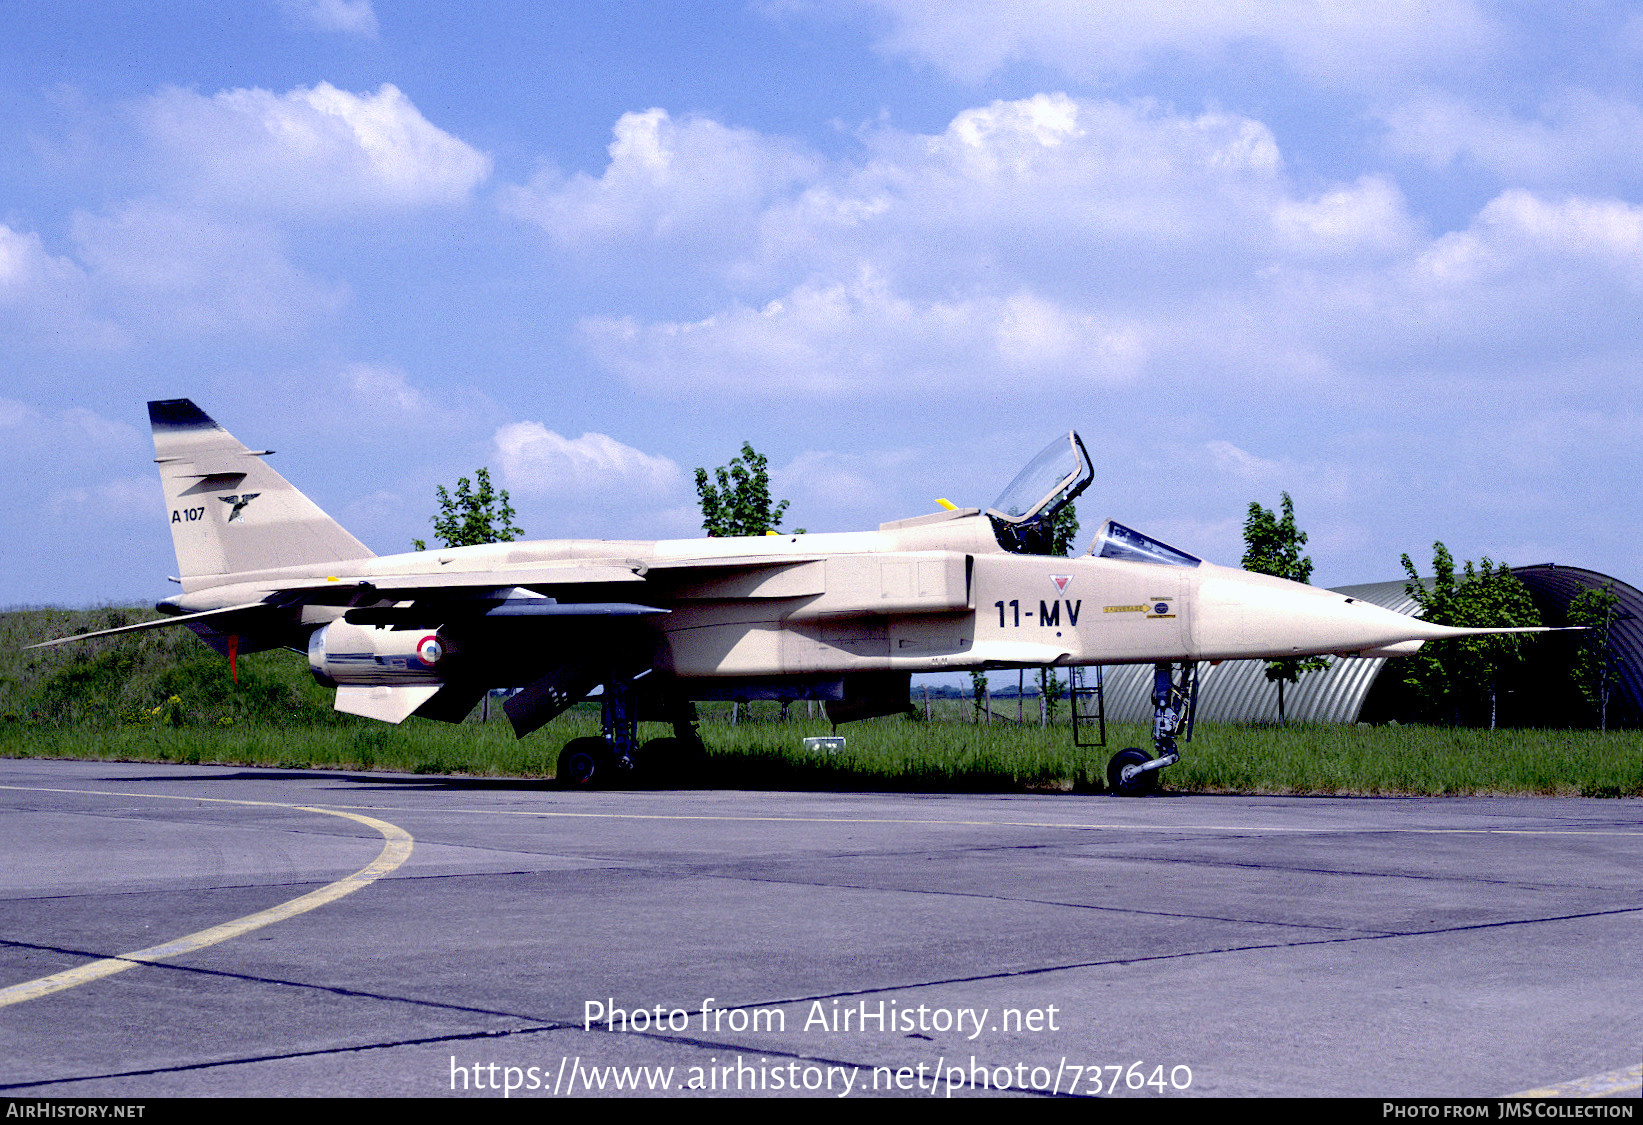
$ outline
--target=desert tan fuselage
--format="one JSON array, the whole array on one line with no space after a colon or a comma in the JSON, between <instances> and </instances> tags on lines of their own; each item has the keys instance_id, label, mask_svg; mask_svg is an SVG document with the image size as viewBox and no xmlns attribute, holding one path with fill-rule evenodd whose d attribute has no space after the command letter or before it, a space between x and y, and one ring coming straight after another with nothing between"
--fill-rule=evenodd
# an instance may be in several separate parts
<instances>
[{"instance_id":1,"label":"desert tan fuselage","mask_svg":"<svg viewBox=\"0 0 1643 1125\"><path fill-rule=\"evenodd\" d=\"M168 601L184 613L254 602L295 585L377 588L389 600L395 579L465 585L477 574L490 584L550 589L558 582L607 589L615 596L668 611L655 621L657 671L682 679L800 676L877 671L932 672L1018 665L1079 665L1398 651L1444 630L1328 591L1207 563L1186 567L1105 558L1014 555L999 548L987 519L976 510L960 510L886 524L875 532L655 541L566 540L504 543L234 574L221 585L194 577L191 590ZM323 625L342 616L342 607L310 604L303 608L304 625Z\"/></svg>"}]
</instances>

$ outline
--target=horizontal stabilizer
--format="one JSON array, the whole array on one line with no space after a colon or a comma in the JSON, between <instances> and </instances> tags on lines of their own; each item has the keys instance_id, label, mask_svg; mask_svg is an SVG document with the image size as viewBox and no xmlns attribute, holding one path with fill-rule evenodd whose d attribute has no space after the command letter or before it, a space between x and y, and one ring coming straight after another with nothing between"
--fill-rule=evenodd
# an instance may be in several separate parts
<instances>
[{"instance_id":1,"label":"horizontal stabilizer","mask_svg":"<svg viewBox=\"0 0 1643 1125\"><path fill-rule=\"evenodd\" d=\"M276 608L262 602L252 602L225 608L161 618L130 625L100 630L41 642L25 647L29 649L51 647L72 642L182 624L210 624L213 620L244 612Z\"/></svg>"}]
</instances>

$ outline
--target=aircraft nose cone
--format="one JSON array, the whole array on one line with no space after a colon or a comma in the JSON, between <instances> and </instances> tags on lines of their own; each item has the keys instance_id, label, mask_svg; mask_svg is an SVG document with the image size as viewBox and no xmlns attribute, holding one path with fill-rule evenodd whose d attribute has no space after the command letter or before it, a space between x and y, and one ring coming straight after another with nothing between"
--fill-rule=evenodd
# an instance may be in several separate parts
<instances>
[{"instance_id":1,"label":"aircraft nose cone","mask_svg":"<svg viewBox=\"0 0 1643 1125\"><path fill-rule=\"evenodd\" d=\"M1200 659L1277 658L1333 653L1365 652L1451 635L1445 628L1327 590L1246 572L1228 570L1206 576L1199 587L1193 633Z\"/></svg>"}]
</instances>

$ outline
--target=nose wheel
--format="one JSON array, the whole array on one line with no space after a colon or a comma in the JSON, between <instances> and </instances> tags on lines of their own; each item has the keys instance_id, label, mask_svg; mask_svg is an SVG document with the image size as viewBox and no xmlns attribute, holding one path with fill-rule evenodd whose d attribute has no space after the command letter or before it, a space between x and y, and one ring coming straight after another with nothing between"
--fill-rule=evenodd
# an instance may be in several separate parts
<instances>
[{"instance_id":1,"label":"nose wheel","mask_svg":"<svg viewBox=\"0 0 1643 1125\"><path fill-rule=\"evenodd\" d=\"M1151 756L1138 748L1127 748L1116 753L1108 763L1106 774L1108 791L1117 796L1145 796L1156 788L1158 778L1156 769L1143 770L1138 768L1151 761Z\"/></svg>"},{"instance_id":2,"label":"nose wheel","mask_svg":"<svg viewBox=\"0 0 1643 1125\"><path fill-rule=\"evenodd\" d=\"M1186 662L1179 665L1164 663L1156 664L1153 700L1155 714L1153 726L1154 754L1150 755L1138 748L1127 748L1114 755L1108 764L1106 773L1108 792L1117 796L1145 796L1157 788L1160 770L1181 760L1176 740L1190 741L1197 687L1196 663Z\"/></svg>"}]
</instances>

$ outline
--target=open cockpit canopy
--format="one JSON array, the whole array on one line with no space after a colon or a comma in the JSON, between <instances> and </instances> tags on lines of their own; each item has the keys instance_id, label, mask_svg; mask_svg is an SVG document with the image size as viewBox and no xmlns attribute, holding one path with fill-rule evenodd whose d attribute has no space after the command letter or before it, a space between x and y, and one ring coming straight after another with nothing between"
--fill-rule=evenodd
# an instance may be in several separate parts
<instances>
[{"instance_id":1,"label":"open cockpit canopy","mask_svg":"<svg viewBox=\"0 0 1643 1125\"><path fill-rule=\"evenodd\" d=\"M1051 554L1054 540L1054 528L1057 515L1085 489L1093 478L1094 470L1083 444L1076 432L1069 432L1049 444L1016 476L987 511L999 543L1009 552L1025 554Z\"/></svg>"}]
</instances>

